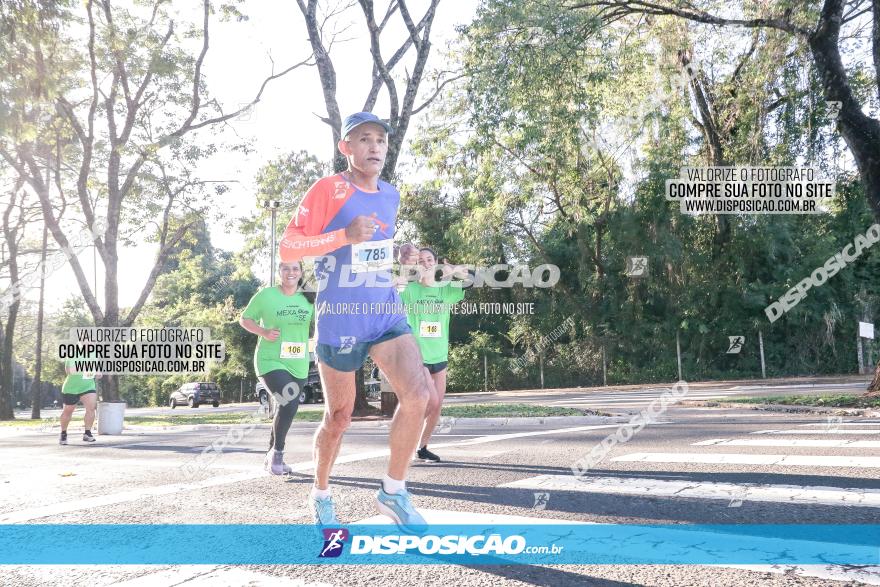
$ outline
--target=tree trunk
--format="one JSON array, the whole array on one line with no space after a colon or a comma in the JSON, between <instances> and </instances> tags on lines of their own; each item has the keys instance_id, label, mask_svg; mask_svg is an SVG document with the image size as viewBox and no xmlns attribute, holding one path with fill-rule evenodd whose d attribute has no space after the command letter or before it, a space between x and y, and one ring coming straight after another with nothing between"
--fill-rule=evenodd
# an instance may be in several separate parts
<instances>
[{"instance_id":1,"label":"tree trunk","mask_svg":"<svg viewBox=\"0 0 880 587\"><path fill-rule=\"evenodd\" d=\"M48 231L48 227L44 223L42 244L41 261L41 273L40 290L38 306L35 358L35 372L30 393L32 401L31 419L41 419L41 380L42 358L42 340L44 313L44 294L46 271L45 267Z\"/></svg>"},{"instance_id":2,"label":"tree trunk","mask_svg":"<svg viewBox=\"0 0 880 587\"><path fill-rule=\"evenodd\" d=\"M869 385L867 389L868 393L876 394L880 394L880 363L879 361L874 374L873 379Z\"/></svg>"},{"instance_id":3,"label":"tree trunk","mask_svg":"<svg viewBox=\"0 0 880 587\"><path fill-rule=\"evenodd\" d=\"M4 328L0 332L0 367L0 420L14 420L13 401L13 376L12 353L12 344L15 322L17 317L18 305L17 301L10 307L9 318Z\"/></svg>"},{"instance_id":4,"label":"tree trunk","mask_svg":"<svg viewBox=\"0 0 880 587\"><path fill-rule=\"evenodd\" d=\"M101 401L119 401L119 375L104 375L100 381L100 386L101 390L100 397Z\"/></svg>"},{"instance_id":5,"label":"tree trunk","mask_svg":"<svg viewBox=\"0 0 880 587\"><path fill-rule=\"evenodd\" d=\"M16 200L15 194L21 186L17 185L11 196L10 202L3 216L3 223L2 227L7 249L9 253L9 279L14 296L10 305L7 322L0 331L0 420L14 420L13 360L12 356L15 327L22 293L19 289L17 229L13 229L10 223L10 217Z\"/></svg>"},{"instance_id":6,"label":"tree trunk","mask_svg":"<svg viewBox=\"0 0 880 587\"><path fill-rule=\"evenodd\" d=\"M365 377L363 368L361 367L356 371L355 375L356 395L352 415L357 417L370 415L376 412L375 408L369 404L367 400L364 379Z\"/></svg>"},{"instance_id":7,"label":"tree trunk","mask_svg":"<svg viewBox=\"0 0 880 587\"><path fill-rule=\"evenodd\" d=\"M808 40L815 64L822 80L826 100L841 102L841 108L837 119L840 131L855 160L865 191L866 197L876 219L880 223L880 122L864 114L848 83L839 50L839 37L841 16L843 11L843 0L826 0L820 24ZM867 392L880 392L880 362L878 362L873 380ZM875 69L880 65L875 62Z\"/></svg>"},{"instance_id":8,"label":"tree trunk","mask_svg":"<svg viewBox=\"0 0 880 587\"><path fill-rule=\"evenodd\" d=\"M112 250L109 246L105 263L105 320L103 326L108 327L119 327L119 319L118 291L117 276L117 258L115 244L116 238L114 229L114 234L107 237L107 241L113 243ZM101 383L101 401L119 401L119 377L115 375L109 375L102 378ZM118 218L115 225L118 226ZM114 221L110 220L111 226ZM112 229L108 228L108 233Z\"/></svg>"},{"instance_id":9,"label":"tree trunk","mask_svg":"<svg viewBox=\"0 0 880 587\"><path fill-rule=\"evenodd\" d=\"M880 122L864 114L848 83L838 47L841 15L843 10L843 0L828 0L825 4L819 26L809 39L809 44L818 73L821 77L826 100L841 102L841 107L837 121L842 135L854 158L864 186L867 200L878 222L880 222Z\"/></svg>"}]
</instances>

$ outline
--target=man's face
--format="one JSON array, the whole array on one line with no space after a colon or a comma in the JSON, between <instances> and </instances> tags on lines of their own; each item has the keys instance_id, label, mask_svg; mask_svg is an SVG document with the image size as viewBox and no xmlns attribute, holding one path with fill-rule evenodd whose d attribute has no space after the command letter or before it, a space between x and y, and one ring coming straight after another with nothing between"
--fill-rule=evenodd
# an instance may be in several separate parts
<instances>
[{"instance_id":1,"label":"man's face","mask_svg":"<svg viewBox=\"0 0 880 587\"><path fill-rule=\"evenodd\" d=\"M369 175L379 175L384 165L388 149L387 134L382 126L374 123L364 123L354 128L339 144L339 149L346 157L351 167Z\"/></svg>"},{"instance_id":2,"label":"man's face","mask_svg":"<svg viewBox=\"0 0 880 587\"><path fill-rule=\"evenodd\" d=\"M302 268L298 262L294 262L292 263L283 263L279 264L279 268L281 279L281 284L289 286L296 286L302 274Z\"/></svg>"}]
</instances>

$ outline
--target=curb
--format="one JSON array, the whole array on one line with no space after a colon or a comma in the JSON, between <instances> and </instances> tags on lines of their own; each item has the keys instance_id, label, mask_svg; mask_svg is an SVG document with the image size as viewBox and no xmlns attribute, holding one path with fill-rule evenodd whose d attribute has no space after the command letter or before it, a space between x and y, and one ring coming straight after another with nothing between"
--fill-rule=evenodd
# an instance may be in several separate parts
<instances>
[{"instance_id":1,"label":"curb","mask_svg":"<svg viewBox=\"0 0 880 587\"><path fill-rule=\"evenodd\" d=\"M830 414L844 416L859 416L880 418L880 409L874 408L846 408L834 407L802 406L779 404L752 404L717 402L690 402L689 407L710 407L735 408L774 412L789 413L824 414Z\"/></svg>"}]
</instances>

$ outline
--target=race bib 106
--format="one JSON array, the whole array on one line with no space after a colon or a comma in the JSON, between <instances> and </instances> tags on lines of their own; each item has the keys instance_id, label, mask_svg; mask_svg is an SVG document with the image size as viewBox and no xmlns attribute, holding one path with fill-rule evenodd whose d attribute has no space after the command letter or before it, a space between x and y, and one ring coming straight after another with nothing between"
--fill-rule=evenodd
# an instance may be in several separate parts
<instances>
[{"instance_id":1,"label":"race bib 106","mask_svg":"<svg viewBox=\"0 0 880 587\"><path fill-rule=\"evenodd\" d=\"M296 359L305 357L305 343L299 342L281 342L280 358L285 359Z\"/></svg>"},{"instance_id":2,"label":"race bib 106","mask_svg":"<svg viewBox=\"0 0 880 587\"><path fill-rule=\"evenodd\" d=\"M420 337L425 338L438 338L442 336L441 322L422 321L420 324Z\"/></svg>"},{"instance_id":3,"label":"race bib 106","mask_svg":"<svg viewBox=\"0 0 880 587\"><path fill-rule=\"evenodd\" d=\"M355 273L384 270L390 270L393 265L393 239L387 239L376 241L368 241L351 245L352 252L351 271Z\"/></svg>"}]
</instances>

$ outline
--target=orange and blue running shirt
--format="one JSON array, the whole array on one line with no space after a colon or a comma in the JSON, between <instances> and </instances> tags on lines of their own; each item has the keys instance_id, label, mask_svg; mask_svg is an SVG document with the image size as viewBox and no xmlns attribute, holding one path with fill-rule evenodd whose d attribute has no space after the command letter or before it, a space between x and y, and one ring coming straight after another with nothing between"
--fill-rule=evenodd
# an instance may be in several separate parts
<instances>
[{"instance_id":1,"label":"orange and blue running shirt","mask_svg":"<svg viewBox=\"0 0 880 587\"><path fill-rule=\"evenodd\" d=\"M393 241L400 194L394 186L380 180L376 192L363 191L340 174L320 179L309 189L287 227L280 243L280 257L282 262L298 261L304 257L316 257L315 270L319 283L315 306L318 343L341 347L375 340L406 317L402 310L392 271ZM370 241L353 245L346 240L345 229L359 215L373 217L379 227Z\"/></svg>"}]
</instances>

